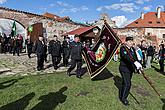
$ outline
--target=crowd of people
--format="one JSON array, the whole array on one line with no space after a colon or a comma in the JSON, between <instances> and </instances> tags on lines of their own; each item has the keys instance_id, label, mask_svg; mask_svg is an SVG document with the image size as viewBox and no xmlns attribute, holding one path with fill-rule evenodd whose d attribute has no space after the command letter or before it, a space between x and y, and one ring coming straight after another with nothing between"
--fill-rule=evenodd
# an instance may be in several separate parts
<instances>
[{"instance_id":1,"label":"crowd of people","mask_svg":"<svg viewBox=\"0 0 165 110\"><path fill-rule=\"evenodd\" d=\"M164 64L164 53L165 55L164 44L162 43L160 44L158 48L157 49L155 45L154 47L150 41L149 43L144 40L143 40L138 44L133 43L133 46L132 46L136 54L136 57L141 64L142 64L143 68L148 69L152 68L151 67L151 63L154 61L159 63L160 67L160 72L164 72L164 68L163 70ZM120 59L119 54L120 50L118 49L114 55L114 61L118 61L119 57Z\"/></svg>"},{"instance_id":2,"label":"crowd of people","mask_svg":"<svg viewBox=\"0 0 165 110\"><path fill-rule=\"evenodd\" d=\"M46 61L47 54L50 54L52 59L52 63L55 70L57 70L59 67L59 63L60 63L62 58L61 58L63 55L63 66L67 67L68 65L69 58L71 58L71 65L67 71L67 75L70 76L71 76L70 72L77 66L77 72L76 76L77 78L81 78L81 74L82 60L82 53L83 47L82 43L81 43L78 35L75 36L73 42L70 42L70 38L69 37L65 37L64 41L61 43L56 35L54 35L53 39L49 41L48 46L46 44L44 40L43 36L40 35L39 38L39 40L35 43L34 48L34 52L36 52L37 56L37 71L44 70L44 61ZM28 55L31 54L32 49L31 46L33 45L28 45L30 46L28 51ZM30 43L30 40L29 41Z\"/></svg>"},{"instance_id":3,"label":"crowd of people","mask_svg":"<svg viewBox=\"0 0 165 110\"><path fill-rule=\"evenodd\" d=\"M1 36L0 34L0 53L2 53L6 54L7 52L11 54L15 55L16 52L19 57L21 50L22 52L23 44L23 37L19 34L15 36L10 36L12 35L7 36L4 32Z\"/></svg>"}]
</instances>

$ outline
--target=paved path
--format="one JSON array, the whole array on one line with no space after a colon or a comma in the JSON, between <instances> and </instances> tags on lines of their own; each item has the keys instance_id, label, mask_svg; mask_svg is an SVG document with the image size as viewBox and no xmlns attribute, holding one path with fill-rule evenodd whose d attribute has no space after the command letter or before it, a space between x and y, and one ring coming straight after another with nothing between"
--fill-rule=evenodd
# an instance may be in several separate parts
<instances>
[{"instance_id":1,"label":"paved path","mask_svg":"<svg viewBox=\"0 0 165 110\"><path fill-rule=\"evenodd\" d=\"M56 70L54 70L53 66L52 68L52 63L49 57L48 58L49 62L44 64L44 66L45 70L43 71L38 72L36 69L36 55L34 54L32 54L32 58L30 60L28 57L26 53L22 53L24 54L21 54L21 56L14 56L10 54L0 54L0 76L13 75L34 75L38 74L55 73L66 72L68 68L69 67L65 67L61 66ZM62 64L63 63L59 64L62 65ZM85 67L85 65L82 66Z\"/></svg>"}]
</instances>

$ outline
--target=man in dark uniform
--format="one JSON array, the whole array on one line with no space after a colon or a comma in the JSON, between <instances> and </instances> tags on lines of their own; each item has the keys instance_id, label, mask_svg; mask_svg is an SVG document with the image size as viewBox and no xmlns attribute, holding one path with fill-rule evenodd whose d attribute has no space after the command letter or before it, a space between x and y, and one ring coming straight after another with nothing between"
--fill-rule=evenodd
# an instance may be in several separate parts
<instances>
[{"instance_id":1,"label":"man in dark uniform","mask_svg":"<svg viewBox=\"0 0 165 110\"><path fill-rule=\"evenodd\" d=\"M61 52L62 48L61 47L61 43L58 39L56 35L54 35L54 40L51 40L49 43L49 48L48 46L49 54L51 54L52 58L53 65L55 70L59 69L58 68L58 64L60 63L61 59Z\"/></svg>"},{"instance_id":2,"label":"man in dark uniform","mask_svg":"<svg viewBox=\"0 0 165 110\"><path fill-rule=\"evenodd\" d=\"M45 46L46 46L44 41L43 40L43 36L41 35L39 35L39 41L37 41L35 45L34 50L36 52L37 56L37 70L39 71L44 69L44 59L45 53L46 49L45 51Z\"/></svg>"},{"instance_id":3,"label":"man in dark uniform","mask_svg":"<svg viewBox=\"0 0 165 110\"><path fill-rule=\"evenodd\" d=\"M165 56L165 51L164 44L160 44L159 47L160 45L159 56L159 62L160 68L160 72L164 73L164 56L165 58L164 54Z\"/></svg>"},{"instance_id":4,"label":"man in dark uniform","mask_svg":"<svg viewBox=\"0 0 165 110\"><path fill-rule=\"evenodd\" d=\"M128 97L131 86L131 81L132 75L136 67L137 71L138 70L142 68L142 65L138 62L135 51L134 50L133 48L132 50L133 41L133 37L126 37L125 44L122 44L120 50L120 56L121 58L119 68L120 73L122 77L122 87L120 91L119 92L119 98L124 105L129 105L129 103L127 99L127 97Z\"/></svg>"},{"instance_id":5,"label":"man in dark uniform","mask_svg":"<svg viewBox=\"0 0 165 110\"><path fill-rule=\"evenodd\" d=\"M64 40L62 45L63 49L63 63L65 67L67 67L70 54L70 45L69 47L70 43L69 42L70 38L68 37L66 37L65 40Z\"/></svg>"},{"instance_id":6,"label":"man in dark uniform","mask_svg":"<svg viewBox=\"0 0 165 110\"><path fill-rule=\"evenodd\" d=\"M25 43L27 46L28 57L31 58L32 50L33 46L33 42L31 41L30 36L27 36L27 40L26 38Z\"/></svg>"},{"instance_id":7,"label":"man in dark uniform","mask_svg":"<svg viewBox=\"0 0 165 110\"><path fill-rule=\"evenodd\" d=\"M20 39L17 35L14 41L13 55L14 56L16 52L18 57L19 56L21 55L19 55L20 53L20 52L22 44Z\"/></svg>"},{"instance_id":8,"label":"man in dark uniform","mask_svg":"<svg viewBox=\"0 0 165 110\"><path fill-rule=\"evenodd\" d=\"M82 43L81 43L78 35L75 35L74 40L71 44L70 46L71 50L71 65L69 69L68 68L67 73L70 77L70 73L76 66L77 65L76 77L79 78L81 78L81 74L82 60L82 52L83 48Z\"/></svg>"}]
</instances>

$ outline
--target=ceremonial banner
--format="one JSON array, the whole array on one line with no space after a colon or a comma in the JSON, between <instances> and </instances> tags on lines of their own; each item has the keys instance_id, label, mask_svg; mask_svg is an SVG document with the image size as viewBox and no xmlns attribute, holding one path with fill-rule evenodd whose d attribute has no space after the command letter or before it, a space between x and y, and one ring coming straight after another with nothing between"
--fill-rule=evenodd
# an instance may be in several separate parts
<instances>
[{"instance_id":1,"label":"ceremonial banner","mask_svg":"<svg viewBox=\"0 0 165 110\"><path fill-rule=\"evenodd\" d=\"M14 37L17 35L16 30L16 24L15 19L13 23L11 35Z\"/></svg>"},{"instance_id":2,"label":"ceremonial banner","mask_svg":"<svg viewBox=\"0 0 165 110\"><path fill-rule=\"evenodd\" d=\"M105 21L105 23L100 34L99 39L95 45L92 49L90 49L86 47L85 47L83 52L83 56L87 64L87 68L89 73L91 77L92 78L93 78L103 71L104 69L108 64L112 58L113 55L116 51L119 46L121 41L120 40L118 37L107 23Z\"/></svg>"}]
</instances>

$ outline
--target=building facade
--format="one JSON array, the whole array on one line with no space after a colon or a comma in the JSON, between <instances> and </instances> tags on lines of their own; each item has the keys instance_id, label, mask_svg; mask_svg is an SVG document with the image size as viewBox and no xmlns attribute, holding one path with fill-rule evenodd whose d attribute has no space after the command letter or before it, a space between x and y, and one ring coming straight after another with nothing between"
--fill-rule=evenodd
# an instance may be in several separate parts
<instances>
[{"instance_id":1,"label":"building facade","mask_svg":"<svg viewBox=\"0 0 165 110\"><path fill-rule=\"evenodd\" d=\"M148 40L153 42L157 44L159 44L163 41L165 40L165 12L160 10L162 9L159 6L157 9L157 12L149 12L145 14L143 13L141 13L141 16L136 20L129 24L125 27L121 29L117 29L117 31L116 31L119 36L132 36L136 39L144 40Z\"/></svg>"}]
</instances>

